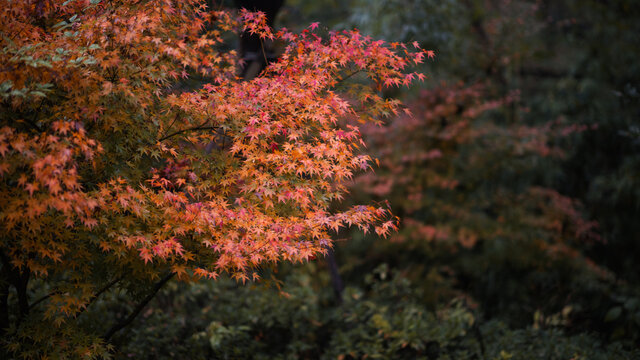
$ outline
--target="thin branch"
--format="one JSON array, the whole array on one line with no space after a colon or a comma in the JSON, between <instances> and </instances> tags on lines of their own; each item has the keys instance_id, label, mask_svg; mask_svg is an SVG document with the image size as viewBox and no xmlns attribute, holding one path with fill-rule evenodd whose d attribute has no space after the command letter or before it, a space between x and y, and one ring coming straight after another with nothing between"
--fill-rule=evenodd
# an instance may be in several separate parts
<instances>
[{"instance_id":1,"label":"thin branch","mask_svg":"<svg viewBox=\"0 0 640 360\"><path fill-rule=\"evenodd\" d=\"M87 306L94 302L101 294L105 292L113 286L120 281L125 278L126 274L122 274L122 275L116 278L106 285L95 294L94 295L90 300L88 305Z\"/></svg>"},{"instance_id":2,"label":"thin branch","mask_svg":"<svg viewBox=\"0 0 640 360\"><path fill-rule=\"evenodd\" d=\"M267 58L267 57L264 46L264 42L262 38L261 38L259 39L262 52L264 61L265 63L265 69L267 65L268 67L269 62Z\"/></svg>"},{"instance_id":3,"label":"thin branch","mask_svg":"<svg viewBox=\"0 0 640 360\"><path fill-rule=\"evenodd\" d=\"M25 123L37 131L42 131L33 120L30 120L25 118L20 121L17 122L21 122ZM37 114L33 116L35 117L34 118L38 115ZM40 107L39 109L36 111L39 111Z\"/></svg>"},{"instance_id":4,"label":"thin branch","mask_svg":"<svg viewBox=\"0 0 640 360\"><path fill-rule=\"evenodd\" d=\"M174 136L190 131L205 130L214 130L218 128L219 127L213 126L203 126L209 121L207 120L202 124L192 128L188 128L180 130L177 131L162 137L157 141L159 142L163 141Z\"/></svg>"},{"instance_id":5,"label":"thin branch","mask_svg":"<svg viewBox=\"0 0 640 360\"><path fill-rule=\"evenodd\" d=\"M173 120L166 129L167 133L170 130L177 121L179 119L179 115L177 114L176 114Z\"/></svg>"},{"instance_id":6,"label":"thin branch","mask_svg":"<svg viewBox=\"0 0 640 360\"><path fill-rule=\"evenodd\" d=\"M147 304L155 297L157 292L176 274L172 272L164 277L157 283L155 285L151 293L146 296L136 307L129 316L118 323L111 327L103 337L107 341L117 332L127 326L131 324Z\"/></svg>"},{"instance_id":7,"label":"thin branch","mask_svg":"<svg viewBox=\"0 0 640 360\"><path fill-rule=\"evenodd\" d=\"M115 279L110 282L102 288L95 294L94 294L83 309L79 311L77 315L81 314L84 310L96 300L99 296L125 277L125 275L121 275ZM31 304L30 305L29 310L33 309L37 305L46 300L52 296L63 293L59 290L56 290L42 297Z\"/></svg>"},{"instance_id":8,"label":"thin branch","mask_svg":"<svg viewBox=\"0 0 640 360\"><path fill-rule=\"evenodd\" d=\"M337 80L335 85L337 85L347 80L357 74L363 71L361 69L353 71L349 74L345 75L344 77L340 77L339 80Z\"/></svg>"},{"instance_id":9,"label":"thin branch","mask_svg":"<svg viewBox=\"0 0 640 360\"><path fill-rule=\"evenodd\" d=\"M84 308L80 310L76 316L78 316L84 312L91 304L97 300L99 296L108 290L120 281L125 278L126 274L122 274L122 275L116 278L107 284L91 297L91 298L87 304Z\"/></svg>"},{"instance_id":10,"label":"thin branch","mask_svg":"<svg viewBox=\"0 0 640 360\"><path fill-rule=\"evenodd\" d=\"M58 290L56 290L42 297L31 304L30 303L29 310L31 310L36 306L42 302L46 300L52 296L57 294L61 294L62 292Z\"/></svg>"}]
</instances>

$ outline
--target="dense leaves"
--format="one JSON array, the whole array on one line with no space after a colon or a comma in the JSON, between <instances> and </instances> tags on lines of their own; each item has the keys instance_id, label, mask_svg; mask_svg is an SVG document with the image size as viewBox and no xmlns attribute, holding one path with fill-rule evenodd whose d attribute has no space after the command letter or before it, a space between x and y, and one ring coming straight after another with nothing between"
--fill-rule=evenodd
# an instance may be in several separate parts
<instances>
[{"instance_id":1,"label":"dense leaves","mask_svg":"<svg viewBox=\"0 0 640 360\"><path fill-rule=\"evenodd\" d=\"M121 351L129 357L177 358L186 357L197 359L216 358L301 359L354 359L366 357L402 359L535 359L541 357L555 359L632 359L639 354L625 350L619 344L609 345L588 334L571 334L557 327L541 324L515 330L497 319L485 321L473 304L463 297L451 297L435 309L424 304L424 294L417 283L407 280L405 275L392 270L384 263L368 273L361 273L360 284L346 287L342 305L337 306L327 288L328 275L314 262L286 274L280 274L279 288L258 286L253 287L239 286L231 281L203 282L191 285L175 283L158 296L158 306L143 315L143 325L127 330L128 341Z\"/></svg>"}]
</instances>

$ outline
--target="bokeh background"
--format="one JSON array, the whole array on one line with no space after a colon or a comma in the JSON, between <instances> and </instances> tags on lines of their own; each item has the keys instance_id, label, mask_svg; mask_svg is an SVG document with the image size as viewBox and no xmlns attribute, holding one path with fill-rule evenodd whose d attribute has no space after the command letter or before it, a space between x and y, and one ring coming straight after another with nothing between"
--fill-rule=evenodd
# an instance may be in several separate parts
<instances>
[{"instance_id":1,"label":"bokeh background","mask_svg":"<svg viewBox=\"0 0 640 360\"><path fill-rule=\"evenodd\" d=\"M341 231L329 256L304 264L285 264L260 270L264 281L244 285L225 279L194 284L170 283L131 326L114 339L121 355L134 358L235 359L640 359L640 97L640 6L633 0L373 0L317 1L287 0L277 13L274 26L300 30L318 20L321 31L357 28L364 34L384 40L418 44L437 53L419 69L428 76L423 85L386 91L383 95L402 99L414 116L389 116L382 127L365 127L366 151L379 159L379 167L352 180L350 203L388 202L401 221L399 231L387 239L357 232ZM115 293L98 305L115 315L129 311Z\"/></svg>"}]
</instances>

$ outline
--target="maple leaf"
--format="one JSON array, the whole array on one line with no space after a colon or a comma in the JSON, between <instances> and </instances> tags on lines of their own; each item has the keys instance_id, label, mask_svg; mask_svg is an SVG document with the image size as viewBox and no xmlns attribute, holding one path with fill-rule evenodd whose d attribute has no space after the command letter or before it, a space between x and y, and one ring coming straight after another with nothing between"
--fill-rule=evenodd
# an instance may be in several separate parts
<instances>
[{"instance_id":1,"label":"maple leaf","mask_svg":"<svg viewBox=\"0 0 640 360\"><path fill-rule=\"evenodd\" d=\"M153 257L150 250L147 248L141 248L139 251L140 256L144 261L145 264L147 264L147 262L152 262L152 259Z\"/></svg>"}]
</instances>

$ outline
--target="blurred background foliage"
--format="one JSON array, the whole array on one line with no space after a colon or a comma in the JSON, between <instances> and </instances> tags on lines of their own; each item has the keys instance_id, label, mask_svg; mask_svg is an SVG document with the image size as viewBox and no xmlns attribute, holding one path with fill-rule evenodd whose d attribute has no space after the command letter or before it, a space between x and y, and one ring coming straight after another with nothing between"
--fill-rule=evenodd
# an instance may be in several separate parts
<instances>
[{"instance_id":1,"label":"blurred background foliage","mask_svg":"<svg viewBox=\"0 0 640 360\"><path fill-rule=\"evenodd\" d=\"M262 270L264 282L243 286L227 280L191 284L171 283L136 322L116 339L118 356L138 358L283 359L349 359L372 358L407 359L629 359L640 357L640 268L636 260L640 252L640 88L640 8L631 0L400 0L286 1L275 24L298 30L317 20L327 29L358 28L365 34L390 41L415 42L437 54L422 70L429 77L422 88L392 90L383 95L402 98L414 115L387 118L383 127L364 128L368 149L381 161L375 172L353 179L353 202L387 201L402 220L400 231L387 241L368 234L342 232L336 236L335 257L301 265L285 265ZM128 313L106 297L100 304L110 317Z\"/></svg>"}]
</instances>

